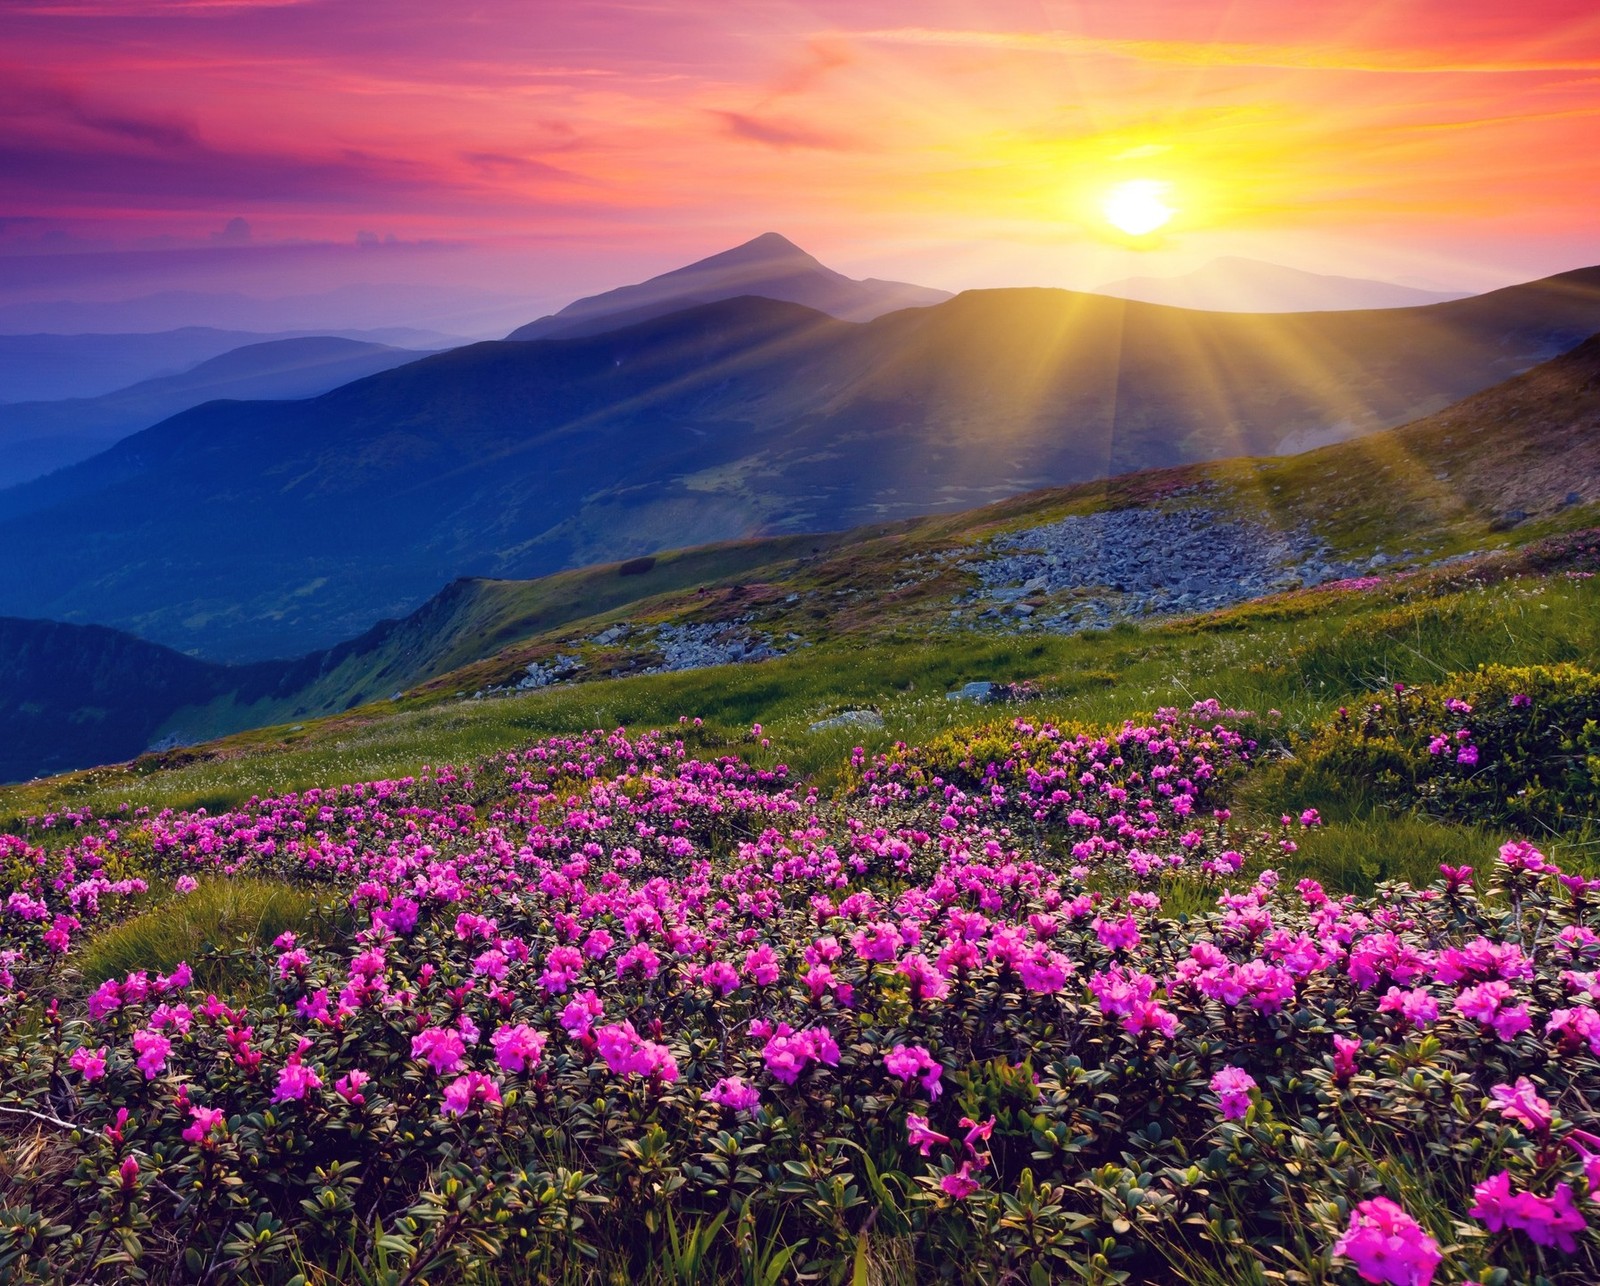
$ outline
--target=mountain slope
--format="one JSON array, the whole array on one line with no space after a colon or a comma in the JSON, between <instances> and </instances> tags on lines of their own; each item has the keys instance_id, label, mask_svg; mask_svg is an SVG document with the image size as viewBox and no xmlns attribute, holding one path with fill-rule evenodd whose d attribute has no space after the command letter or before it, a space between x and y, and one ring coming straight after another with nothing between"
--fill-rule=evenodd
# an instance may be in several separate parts
<instances>
[{"instance_id":1,"label":"mountain slope","mask_svg":"<svg viewBox=\"0 0 1600 1286\"><path fill-rule=\"evenodd\" d=\"M213 400L299 399L313 396L359 378L419 359L423 352L329 336L313 336L250 344L221 354L179 374L148 380L100 397L0 404L0 488L12 486L95 454L119 440L188 408Z\"/></svg>"},{"instance_id":2,"label":"mountain slope","mask_svg":"<svg viewBox=\"0 0 1600 1286\"><path fill-rule=\"evenodd\" d=\"M507 338L518 341L546 338L578 338L638 323L701 304L748 295L798 304L843 320L865 321L902 308L929 306L950 298L949 293L899 282L851 279L828 268L777 233L767 233L737 247L645 281L575 301L557 313L514 330Z\"/></svg>"},{"instance_id":3,"label":"mountain slope","mask_svg":"<svg viewBox=\"0 0 1600 1286\"><path fill-rule=\"evenodd\" d=\"M128 757L159 741L188 743L221 734L335 713L405 692L408 705L521 681L528 665L561 652L588 651L588 674L634 671L649 659L648 622L736 622L755 613L768 637L925 636L972 627L951 622L948 609L968 584L960 565L976 539L1078 513L1159 509L1172 498L1199 495L1206 510L1273 531L1312 530L1339 558L1363 561L1381 549L1481 547L1493 527L1517 524L1524 513L1550 531L1593 520L1600 497L1600 339L1412 425L1294 457L1231 461L1135 475L1021 496L977 510L825 536L785 536L691 549L633 563L601 565L527 581L455 580L409 615L295 661L219 667L98 627L0 619L0 780ZM620 618L638 627L623 646L595 649L601 625Z\"/></svg>"},{"instance_id":4,"label":"mountain slope","mask_svg":"<svg viewBox=\"0 0 1600 1286\"><path fill-rule=\"evenodd\" d=\"M724 301L586 339L476 345L415 362L305 402L220 404L190 410L79 465L0 496L0 612L101 622L220 658L249 659L325 645L412 609L437 586L460 576L516 577L761 532L824 530L981 504L998 496L1151 467L1272 452L1293 436L1348 436L1415 420L1600 332L1600 269L1420 309L1260 316L1194 312L1051 290L982 291L853 326L796 305L749 298Z\"/></svg>"},{"instance_id":5,"label":"mountain slope","mask_svg":"<svg viewBox=\"0 0 1600 1286\"><path fill-rule=\"evenodd\" d=\"M1389 282L1314 273L1248 258L1225 256L1188 273L1170 277L1136 276L1098 286L1097 293L1146 302L1212 311L1287 312L1416 307L1464 297L1464 293L1431 291Z\"/></svg>"},{"instance_id":6,"label":"mountain slope","mask_svg":"<svg viewBox=\"0 0 1600 1286\"><path fill-rule=\"evenodd\" d=\"M230 685L228 671L104 627L0 618L0 781L12 781L41 774L132 757L148 747L157 728L178 706L211 698Z\"/></svg>"}]
</instances>

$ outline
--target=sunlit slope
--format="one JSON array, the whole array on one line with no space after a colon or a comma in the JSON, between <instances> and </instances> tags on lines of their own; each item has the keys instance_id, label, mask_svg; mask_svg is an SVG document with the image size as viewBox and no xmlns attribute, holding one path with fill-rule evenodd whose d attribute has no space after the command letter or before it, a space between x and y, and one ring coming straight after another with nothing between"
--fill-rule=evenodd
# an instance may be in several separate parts
<instances>
[{"instance_id":1,"label":"sunlit slope","mask_svg":"<svg viewBox=\"0 0 1600 1286\"><path fill-rule=\"evenodd\" d=\"M300 660L231 667L206 664L107 629L0 620L0 739L8 748L4 777L128 757L169 736L186 742L272 724L319 718L402 694L406 710L521 681L528 666L565 651L587 651L587 675L634 674L654 657L645 634L611 650L589 643L611 622L732 622L748 617L770 638L796 634L809 645L898 646L940 638L951 656L992 646L949 621L950 604L971 582L958 557L994 535L1079 513L1136 506L1199 504L1220 518L1241 517L1281 529L1309 527L1345 558L1428 550L1432 557L1528 539L1595 521L1600 493L1600 343L1600 339L1413 425L1294 457L1235 460L1140 473L1018 496L977 510L853 529L838 535L777 537L702 547L622 564L603 564L532 580L461 579L450 584L414 612Z\"/></svg>"},{"instance_id":2,"label":"sunlit slope","mask_svg":"<svg viewBox=\"0 0 1600 1286\"><path fill-rule=\"evenodd\" d=\"M1141 469L1264 452L1412 420L1580 342L1600 327L1600 270L1589 270L1469 300L1392 311L1251 316L1193 312L1057 291L986 291L853 326L792 304L736 298L591 339L474 345L349 385L310 402L202 407L128 440L84 465L0 496L0 612L104 622L225 660L291 654L358 634L378 618L401 616L459 575L519 578L658 550L756 534L831 529L973 506L1009 494Z\"/></svg>"}]
</instances>

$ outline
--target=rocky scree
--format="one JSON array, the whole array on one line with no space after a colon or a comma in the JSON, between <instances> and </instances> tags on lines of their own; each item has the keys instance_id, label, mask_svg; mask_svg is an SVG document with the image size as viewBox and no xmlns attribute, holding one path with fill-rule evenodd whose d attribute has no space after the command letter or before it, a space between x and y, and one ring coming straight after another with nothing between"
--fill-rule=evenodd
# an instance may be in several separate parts
<instances>
[{"instance_id":1,"label":"rocky scree","mask_svg":"<svg viewBox=\"0 0 1600 1286\"><path fill-rule=\"evenodd\" d=\"M1170 511L1131 508L1076 516L992 538L981 547L988 556L963 559L962 567L978 576L979 586L956 600L951 621L997 622L1009 628L1071 633L1138 617L1221 608L1274 592L1359 576L1389 563L1381 552L1363 561L1330 558L1324 544L1303 528L1282 532L1199 507Z\"/></svg>"}]
</instances>

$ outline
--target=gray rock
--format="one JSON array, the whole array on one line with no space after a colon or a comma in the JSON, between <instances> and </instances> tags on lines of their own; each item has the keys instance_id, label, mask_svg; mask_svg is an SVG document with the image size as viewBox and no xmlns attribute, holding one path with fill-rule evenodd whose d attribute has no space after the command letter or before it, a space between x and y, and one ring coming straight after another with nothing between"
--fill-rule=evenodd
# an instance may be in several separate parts
<instances>
[{"instance_id":1,"label":"gray rock","mask_svg":"<svg viewBox=\"0 0 1600 1286\"><path fill-rule=\"evenodd\" d=\"M980 703L989 703L1000 699L1000 685L989 681L975 681L947 694L947 700Z\"/></svg>"},{"instance_id":2,"label":"gray rock","mask_svg":"<svg viewBox=\"0 0 1600 1286\"><path fill-rule=\"evenodd\" d=\"M882 729L886 726L883 717L877 711L862 709L845 711L810 724L808 730L813 733L840 727L854 727L874 729Z\"/></svg>"}]
</instances>

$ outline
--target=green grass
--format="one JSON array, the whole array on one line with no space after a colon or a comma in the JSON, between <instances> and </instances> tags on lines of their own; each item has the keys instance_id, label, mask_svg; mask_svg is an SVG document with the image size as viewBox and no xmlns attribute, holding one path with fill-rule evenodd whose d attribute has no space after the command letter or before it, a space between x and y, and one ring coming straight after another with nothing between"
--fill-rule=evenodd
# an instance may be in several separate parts
<instances>
[{"instance_id":1,"label":"green grass","mask_svg":"<svg viewBox=\"0 0 1600 1286\"><path fill-rule=\"evenodd\" d=\"M200 988L234 994L261 981L259 975L228 955L232 949L249 944L267 944L285 931L318 933L330 916L316 892L281 882L249 878L208 878L188 895L174 895L146 911L103 931L85 943L77 960L85 985L91 988L110 977L121 977L134 970L169 972L187 960Z\"/></svg>"},{"instance_id":2,"label":"green grass","mask_svg":"<svg viewBox=\"0 0 1600 1286\"><path fill-rule=\"evenodd\" d=\"M1207 696L1244 708L1282 710L1286 727L1304 727L1366 691L1398 681L1416 685L1485 663L1597 662L1600 653L1600 582L1521 578L1397 602L1397 590L1304 593L1164 626L1068 636L951 633L917 637L890 632L818 645L763 664L606 680L480 701L447 699L397 710L387 706L239 735L198 751L0 789L0 820L67 806L225 807L249 797L386 776L414 775L425 764L461 763L547 735L624 725L676 727L679 715L701 716L707 723L693 740L698 749L734 747L831 784L853 744L876 750L896 740L916 741L996 713L945 700L946 691L972 679L1035 680L1048 696L1016 711L1032 719L1108 723ZM879 708L888 726L881 732L847 728L812 734L807 727L832 712L865 704ZM750 723L761 722L774 745L764 753L746 738Z\"/></svg>"}]
</instances>

